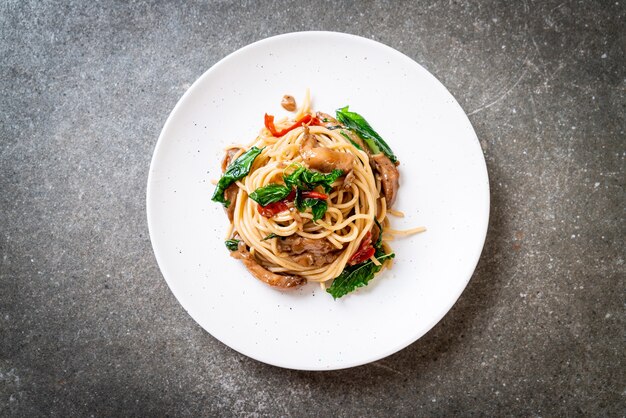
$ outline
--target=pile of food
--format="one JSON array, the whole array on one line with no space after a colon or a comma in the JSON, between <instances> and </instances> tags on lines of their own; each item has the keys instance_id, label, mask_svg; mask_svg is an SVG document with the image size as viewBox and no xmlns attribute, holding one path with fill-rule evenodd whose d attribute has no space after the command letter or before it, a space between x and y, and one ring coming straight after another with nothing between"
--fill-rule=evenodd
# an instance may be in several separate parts
<instances>
[{"instance_id":1,"label":"pile of food","mask_svg":"<svg viewBox=\"0 0 626 418\"><path fill-rule=\"evenodd\" d=\"M390 209L398 195L399 181L398 160L387 144L363 117L345 107L337 110L334 117L324 113L311 111L308 94L294 118L277 120L271 115L265 115L263 128L255 140L247 146L233 146L227 149L222 165L222 173L212 199L224 205L230 224L226 245L233 257L240 260L254 277L272 286L285 289L298 287L310 281L320 283L335 299L369 283L382 268L389 267L394 254L387 243L395 236L422 232L424 227L399 232L389 227L388 213L403 215ZM286 95L282 103L285 110L296 111L295 99Z\"/></svg>"}]
</instances>

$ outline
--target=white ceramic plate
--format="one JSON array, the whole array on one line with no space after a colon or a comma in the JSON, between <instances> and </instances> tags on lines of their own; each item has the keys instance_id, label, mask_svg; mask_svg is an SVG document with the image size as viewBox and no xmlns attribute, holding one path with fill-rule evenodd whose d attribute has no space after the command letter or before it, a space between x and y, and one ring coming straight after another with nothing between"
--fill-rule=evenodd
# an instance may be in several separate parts
<instances>
[{"instance_id":1,"label":"white ceramic plate","mask_svg":"<svg viewBox=\"0 0 626 418\"><path fill-rule=\"evenodd\" d=\"M478 140L465 113L445 87L416 62L388 46L356 36L329 32L303 32L281 35L256 42L229 55L204 73L181 98L164 125L153 156L148 182L147 209L150 234L157 261L170 288L184 308L208 333L237 351L262 362L293 369L322 370L346 368L378 360L404 348L425 334L447 313L468 283L480 256L488 225L489 195L486 166ZM223 149L229 143L249 143L262 127L264 113L286 115L278 103L285 92L301 100L307 87L311 90L314 109L329 113L346 104L364 116L386 140L401 161L401 187L395 208L406 213L406 218L391 221L396 229L426 225L428 232L391 243L396 255L393 269L376 277L367 287L336 301L315 283L291 292L278 291L253 278L238 261L231 258L223 243L228 221L220 205L210 200L214 187L209 180L218 178Z\"/></svg>"}]
</instances>

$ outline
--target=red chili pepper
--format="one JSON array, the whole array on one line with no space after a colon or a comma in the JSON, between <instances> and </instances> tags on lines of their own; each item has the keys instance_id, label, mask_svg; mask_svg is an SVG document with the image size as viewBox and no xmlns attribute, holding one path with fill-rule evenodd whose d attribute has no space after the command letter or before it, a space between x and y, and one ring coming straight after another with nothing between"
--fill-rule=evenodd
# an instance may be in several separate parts
<instances>
[{"instance_id":1,"label":"red chili pepper","mask_svg":"<svg viewBox=\"0 0 626 418\"><path fill-rule=\"evenodd\" d=\"M306 124L313 125L320 125L321 123L318 118L314 117L309 114L303 116L297 120L294 124L289 127L285 128L280 131L277 131L274 122L274 116L272 115L265 114L264 120L265 126L271 133L275 137L281 137L290 131L298 127Z\"/></svg>"},{"instance_id":2,"label":"red chili pepper","mask_svg":"<svg viewBox=\"0 0 626 418\"><path fill-rule=\"evenodd\" d=\"M353 255L351 259L349 260L348 265L355 265L363 262L369 259L375 254L375 250L372 246L368 247L368 248L361 250Z\"/></svg>"},{"instance_id":3,"label":"red chili pepper","mask_svg":"<svg viewBox=\"0 0 626 418\"><path fill-rule=\"evenodd\" d=\"M277 202L271 203L266 206L261 206L259 203L257 208L259 213L263 216L269 218L283 211L288 210L289 207L287 205L284 201Z\"/></svg>"},{"instance_id":4,"label":"red chili pepper","mask_svg":"<svg viewBox=\"0 0 626 418\"><path fill-rule=\"evenodd\" d=\"M327 195L319 192L313 191L302 191L302 197L305 198L309 198L325 200L329 198L328 197Z\"/></svg>"},{"instance_id":5,"label":"red chili pepper","mask_svg":"<svg viewBox=\"0 0 626 418\"><path fill-rule=\"evenodd\" d=\"M357 250L348 261L348 265L353 265L358 264L365 261L370 258L375 254L375 248L371 245L372 239L371 232L368 231L361 242L360 246Z\"/></svg>"},{"instance_id":6,"label":"red chili pepper","mask_svg":"<svg viewBox=\"0 0 626 418\"><path fill-rule=\"evenodd\" d=\"M297 190L293 189L288 196L284 199L278 202L271 203L265 206L258 204L257 209L262 216L270 218L276 214L289 209L289 207L285 202L291 202L295 200L296 195L296 191Z\"/></svg>"}]
</instances>

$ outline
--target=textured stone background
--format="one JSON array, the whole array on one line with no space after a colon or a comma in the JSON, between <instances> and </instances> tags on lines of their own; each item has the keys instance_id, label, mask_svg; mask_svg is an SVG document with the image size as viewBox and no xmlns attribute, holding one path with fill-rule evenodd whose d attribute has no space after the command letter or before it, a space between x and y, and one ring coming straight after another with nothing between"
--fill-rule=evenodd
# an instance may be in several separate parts
<instances>
[{"instance_id":1,"label":"textured stone background","mask_svg":"<svg viewBox=\"0 0 626 418\"><path fill-rule=\"evenodd\" d=\"M343 2L236 2L6 1L0 8L0 415L202 415L299 416L430 415L623 416L626 410L626 278L625 257L626 1L501 1ZM344 31L379 40L414 58L442 81L469 114L484 149L491 180L492 215L485 250L472 281L452 311L426 337L387 359L354 369L320 373L283 370L253 361L222 345L194 323L171 294L156 265L148 236L145 212L145 188L151 155L165 118L191 82L222 57L251 42L279 33L316 29Z\"/></svg>"}]
</instances>

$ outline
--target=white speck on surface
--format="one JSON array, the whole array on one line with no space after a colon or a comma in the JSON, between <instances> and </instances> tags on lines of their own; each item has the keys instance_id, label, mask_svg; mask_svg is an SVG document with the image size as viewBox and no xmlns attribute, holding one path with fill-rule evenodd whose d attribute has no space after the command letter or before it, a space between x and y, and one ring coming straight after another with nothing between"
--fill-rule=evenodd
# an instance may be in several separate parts
<instances>
[{"instance_id":1,"label":"white speck on surface","mask_svg":"<svg viewBox=\"0 0 626 418\"><path fill-rule=\"evenodd\" d=\"M601 182L595 182L594 184L594 188L595 188L599 187L600 183Z\"/></svg>"},{"instance_id":2,"label":"white speck on surface","mask_svg":"<svg viewBox=\"0 0 626 418\"><path fill-rule=\"evenodd\" d=\"M527 296L527 294L525 293L521 293L519 294L521 298L526 298Z\"/></svg>"},{"instance_id":3,"label":"white speck on surface","mask_svg":"<svg viewBox=\"0 0 626 418\"><path fill-rule=\"evenodd\" d=\"M575 239L576 237L575 233L574 235L573 233L571 236L571 239Z\"/></svg>"},{"instance_id":4,"label":"white speck on surface","mask_svg":"<svg viewBox=\"0 0 626 418\"><path fill-rule=\"evenodd\" d=\"M605 53L604 52L601 56L602 59L606 59L607 58L607 54Z\"/></svg>"},{"instance_id":5,"label":"white speck on surface","mask_svg":"<svg viewBox=\"0 0 626 418\"><path fill-rule=\"evenodd\" d=\"M611 318L612 314L611 313L607 313L605 316L605 319L607 319Z\"/></svg>"}]
</instances>

